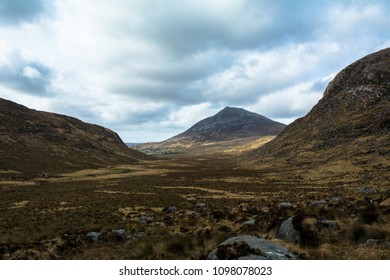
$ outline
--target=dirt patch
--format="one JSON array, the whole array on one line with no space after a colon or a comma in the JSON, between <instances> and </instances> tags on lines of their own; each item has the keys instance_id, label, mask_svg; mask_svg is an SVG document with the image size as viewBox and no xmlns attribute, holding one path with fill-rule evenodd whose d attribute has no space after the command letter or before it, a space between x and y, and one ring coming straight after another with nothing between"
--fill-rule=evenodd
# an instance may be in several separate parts
<instances>
[{"instance_id":1,"label":"dirt patch","mask_svg":"<svg viewBox=\"0 0 390 280\"><path fill-rule=\"evenodd\" d=\"M167 186L159 186L159 188L166 189L187 189L197 191L202 191L210 194L206 195L198 195L201 197L215 199L253 199L256 197L256 193L250 192L238 192L236 193L227 191L211 189L202 187L179 186L172 187L168 186ZM189 194L191 195L182 195L188 199L193 200L194 194Z\"/></svg>"},{"instance_id":2,"label":"dirt patch","mask_svg":"<svg viewBox=\"0 0 390 280\"><path fill-rule=\"evenodd\" d=\"M13 209L22 208L26 207L29 202L30 201L19 201L21 202L16 202L12 203L12 206L8 208Z\"/></svg>"}]
</instances>

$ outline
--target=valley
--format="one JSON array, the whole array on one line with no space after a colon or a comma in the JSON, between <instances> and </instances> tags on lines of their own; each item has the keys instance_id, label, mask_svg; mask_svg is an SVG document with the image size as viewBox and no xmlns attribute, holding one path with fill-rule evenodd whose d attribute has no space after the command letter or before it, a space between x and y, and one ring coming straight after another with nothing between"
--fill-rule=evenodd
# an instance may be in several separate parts
<instances>
[{"instance_id":1,"label":"valley","mask_svg":"<svg viewBox=\"0 0 390 280\"><path fill-rule=\"evenodd\" d=\"M198 157L168 157L128 164L61 174L51 177L26 180L4 179L0 181L0 249L0 259L203 259L224 240L233 236L252 235L271 240L287 248L303 259L388 259L390 255L386 246L377 245L370 247L364 245L368 239L389 239L389 193L385 182L389 179L379 170L365 170L361 167L340 162L344 169L331 165L319 169L314 166L307 166L298 172L296 168L287 165L278 167L267 164L250 169L238 166L234 160L221 154ZM305 224L313 233L306 244L294 244L276 238L282 222L297 214L303 215ZM322 220L336 221L341 229L321 228L317 223ZM377 186L366 194L360 188L364 184ZM367 209L371 209L373 217L365 217ZM368 198L375 201L375 209L367 202ZM315 205L316 201L326 201L322 204Z\"/></svg>"},{"instance_id":2,"label":"valley","mask_svg":"<svg viewBox=\"0 0 390 280\"><path fill-rule=\"evenodd\" d=\"M263 116L238 108L227 107L215 115L200 121L186 131L163 142L143 144L130 148L111 130L62 115L36 111L0 98L0 151L2 158L0 165L0 259L263 259L390 259L390 114L390 48L366 56L343 69L328 85L322 98L307 115L295 121L286 127Z\"/></svg>"}]
</instances>

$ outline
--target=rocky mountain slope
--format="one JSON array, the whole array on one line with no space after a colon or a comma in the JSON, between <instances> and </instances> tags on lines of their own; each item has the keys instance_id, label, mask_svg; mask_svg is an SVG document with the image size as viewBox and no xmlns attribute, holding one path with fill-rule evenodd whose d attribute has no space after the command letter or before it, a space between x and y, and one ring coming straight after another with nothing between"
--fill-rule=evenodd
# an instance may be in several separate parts
<instances>
[{"instance_id":1,"label":"rocky mountain slope","mask_svg":"<svg viewBox=\"0 0 390 280\"><path fill-rule=\"evenodd\" d=\"M390 156L390 47L369 55L353 63L337 74L327 87L322 98L314 108L304 117L293 122L275 139L258 149L247 154L246 158L256 165L272 160L274 162L286 164L290 166L302 167L339 162L338 167L334 164L334 170L346 170L351 169L363 171L372 170L377 173L387 169L387 171L379 176L388 176Z\"/></svg>"},{"instance_id":2,"label":"rocky mountain slope","mask_svg":"<svg viewBox=\"0 0 390 280\"><path fill-rule=\"evenodd\" d=\"M127 147L116 133L106 128L96 125L86 123L74 118L62 115L34 110L4 99L0 99L0 176L5 177L11 174L19 176L33 176L45 173L52 173L89 167L94 167L116 163L132 162L147 156Z\"/></svg>"},{"instance_id":3,"label":"rocky mountain slope","mask_svg":"<svg viewBox=\"0 0 390 280\"><path fill-rule=\"evenodd\" d=\"M168 142L187 141L205 142L210 141L219 141L232 140L238 138L245 138L259 136L277 135L284 129L286 125L276 122L258 114L247 111L241 108L226 107L215 115L200 121L184 132L167 140Z\"/></svg>"},{"instance_id":4,"label":"rocky mountain slope","mask_svg":"<svg viewBox=\"0 0 390 280\"><path fill-rule=\"evenodd\" d=\"M184 132L160 143L149 143L136 146L137 149L144 152L164 153L186 151L197 149L200 151L210 151L210 146L218 150L230 149L235 146L243 145L263 137L270 139L279 134L287 125L279 123L258 114L250 112L240 108L226 107L215 115L207 118L200 121Z\"/></svg>"}]
</instances>

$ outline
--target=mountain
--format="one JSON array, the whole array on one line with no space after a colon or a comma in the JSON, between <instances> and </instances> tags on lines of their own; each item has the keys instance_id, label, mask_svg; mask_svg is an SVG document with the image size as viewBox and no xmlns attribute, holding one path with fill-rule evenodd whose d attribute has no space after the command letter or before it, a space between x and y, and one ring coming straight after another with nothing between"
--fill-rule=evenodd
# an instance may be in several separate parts
<instances>
[{"instance_id":1,"label":"mountain","mask_svg":"<svg viewBox=\"0 0 390 280\"><path fill-rule=\"evenodd\" d=\"M329 172L340 172L344 170L356 170L363 172L370 169L378 173L378 176L388 176L390 157L390 47L367 56L353 63L338 73L328 85L321 99L306 116L293 122L276 138L260 148L250 152L246 156L255 166L271 160L275 163L284 163L290 166L301 167L312 165L330 165L332 161L334 169L328 168ZM388 171L379 175L378 170L387 170Z\"/></svg>"},{"instance_id":2,"label":"mountain","mask_svg":"<svg viewBox=\"0 0 390 280\"><path fill-rule=\"evenodd\" d=\"M9 174L22 172L26 176L34 176L44 173L53 173L112 164L131 162L147 157L147 156L126 146L115 132L101 126L85 123L75 118L57 114L33 110L13 102L0 98L0 172L3 177Z\"/></svg>"},{"instance_id":3,"label":"mountain","mask_svg":"<svg viewBox=\"0 0 390 280\"><path fill-rule=\"evenodd\" d=\"M167 140L168 142L186 141L197 142L220 141L233 140L239 138L244 138L266 136L279 134L284 129L286 125L276 122L258 114L247 111L241 108L226 107L215 115L200 121L184 132Z\"/></svg>"},{"instance_id":4,"label":"mountain","mask_svg":"<svg viewBox=\"0 0 390 280\"><path fill-rule=\"evenodd\" d=\"M172 153L193 150L200 147L200 151L208 150L212 147L218 150L219 146L225 149L240 145L243 145L247 143L263 137L272 138L281 132L287 125L276 122L258 114L247 111L241 108L226 107L215 115L207 118L200 121L184 132L160 143L148 143L136 146L140 151L156 153Z\"/></svg>"}]
</instances>

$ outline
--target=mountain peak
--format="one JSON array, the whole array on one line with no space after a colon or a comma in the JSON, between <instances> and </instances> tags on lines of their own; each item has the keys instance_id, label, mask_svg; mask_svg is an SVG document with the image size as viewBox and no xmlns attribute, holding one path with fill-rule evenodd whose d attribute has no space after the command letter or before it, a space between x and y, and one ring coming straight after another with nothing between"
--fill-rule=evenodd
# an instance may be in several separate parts
<instances>
[{"instance_id":1,"label":"mountain peak","mask_svg":"<svg viewBox=\"0 0 390 280\"><path fill-rule=\"evenodd\" d=\"M285 125L269 119L263 116L246 110L241 108L231 107L226 107L213 116L202 120L201 120L186 131L166 141L175 141L185 139L192 141L204 142L211 141L222 141L240 138L245 138L257 136L276 135L280 133L284 129Z\"/></svg>"},{"instance_id":2,"label":"mountain peak","mask_svg":"<svg viewBox=\"0 0 390 280\"><path fill-rule=\"evenodd\" d=\"M260 115L246 110L242 108L232 107L227 106L216 114L215 117L225 117L227 118L232 117L236 117L243 118L253 116L259 116L266 119L266 117Z\"/></svg>"},{"instance_id":3,"label":"mountain peak","mask_svg":"<svg viewBox=\"0 0 390 280\"><path fill-rule=\"evenodd\" d=\"M280 133L287 125L279 123L265 117L256 113L250 112L245 109L227 106L216 114L210 117L204 119L195 124L184 132L162 142L154 143L147 143L136 146L136 149L147 153L158 154L185 153L212 153L224 151L227 149L234 149L240 146L251 143L255 140L263 139L263 141L268 141Z\"/></svg>"}]
</instances>

